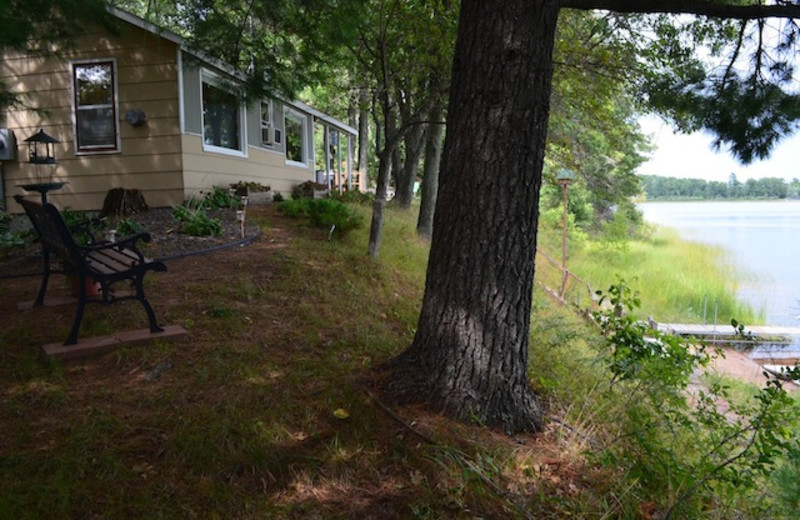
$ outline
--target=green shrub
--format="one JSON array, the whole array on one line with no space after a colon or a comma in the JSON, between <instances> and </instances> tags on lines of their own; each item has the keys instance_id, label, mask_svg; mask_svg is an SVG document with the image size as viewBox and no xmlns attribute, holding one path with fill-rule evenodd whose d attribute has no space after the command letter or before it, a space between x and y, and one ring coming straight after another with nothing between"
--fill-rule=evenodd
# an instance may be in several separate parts
<instances>
[{"instance_id":1,"label":"green shrub","mask_svg":"<svg viewBox=\"0 0 800 520\"><path fill-rule=\"evenodd\" d=\"M103 219L96 218L90 213L74 210L68 207L60 212L67 227L70 231L77 244L84 245L93 243L100 232L106 228L107 222Z\"/></svg>"},{"instance_id":2,"label":"green shrub","mask_svg":"<svg viewBox=\"0 0 800 520\"><path fill-rule=\"evenodd\" d=\"M282 203L278 210L278 212L289 217L295 218L308 217L310 213L310 204L312 199L304 198L295 199Z\"/></svg>"},{"instance_id":3,"label":"green shrub","mask_svg":"<svg viewBox=\"0 0 800 520\"><path fill-rule=\"evenodd\" d=\"M301 198L282 203L279 210L284 215L296 218L303 217L309 217L312 225L331 230L331 233L345 234L360 227L363 223L363 216L352 208L338 201L331 199L317 199Z\"/></svg>"},{"instance_id":4,"label":"green shrub","mask_svg":"<svg viewBox=\"0 0 800 520\"><path fill-rule=\"evenodd\" d=\"M219 187L215 187L210 191L205 194L201 202L202 206L208 209L228 209L238 207L240 200L239 196L227 189Z\"/></svg>"},{"instance_id":5,"label":"green shrub","mask_svg":"<svg viewBox=\"0 0 800 520\"><path fill-rule=\"evenodd\" d=\"M20 248L24 247L26 243L22 234L11 231L5 231L0 234L0 258L8 251L14 248Z\"/></svg>"},{"instance_id":6,"label":"green shrub","mask_svg":"<svg viewBox=\"0 0 800 520\"><path fill-rule=\"evenodd\" d=\"M219 236L222 232L222 227L220 221L208 216L203 208L202 204L195 206L191 205L177 206L173 207L173 218L180 223L180 231L193 236Z\"/></svg>"},{"instance_id":7,"label":"green shrub","mask_svg":"<svg viewBox=\"0 0 800 520\"><path fill-rule=\"evenodd\" d=\"M145 230L142 224L135 220L130 218L124 218L119 220L116 227L117 233L121 236L128 236L144 232Z\"/></svg>"},{"instance_id":8,"label":"green shrub","mask_svg":"<svg viewBox=\"0 0 800 520\"><path fill-rule=\"evenodd\" d=\"M12 217L0 208L0 256L12 248L24 247L25 243L24 236L22 233L11 231L11 225Z\"/></svg>"},{"instance_id":9,"label":"green shrub","mask_svg":"<svg viewBox=\"0 0 800 520\"><path fill-rule=\"evenodd\" d=\"M275 192L273 196L273 202L277 202L276 203L285 201L283 195L279 192Z\"/></svg>"},{"instance_id":10,"label":"green shrub","mask_svg":"<svg viewBox=\"0 0 800 520\"><path fill-rule=\"evenodd\" d=\"M12 218L10 214L7 213L4 209L0 209L0 232L5 232L10 230L10 226Z\"/></svg>"},{"instance_id":11,"label":"green shrub","mask_svg":"<svg viewBox=\"0 0 800 520\"><path fill-rule=\"evenodd\" d=\"M332 198L346 204L359 204L364 205L372 203L374 200L374 195L370 193L361 192L357 190L348 190L340 193L336 192L331 195Z\"/></svg>"},{"instance_id":12,"label":"green shrub","mask_svg":"<svg viewBox=\"0 0 800 520\"><path fill-rule=\"evenodd\" d=\"M310 201L309 216L313 225L319 227L330 228L339 233L344 234L360 227L363 223L363 216L345 204L331 199L318 199Z\"/></svg>"},{"instance_id":13,"label":"green shrub","mask_svg":"<svg viewBox=\"0 0 800 520\"><path fill-rule=\"evenodd\" d=\"M796 434L800 410L779 380L770 380L748 400L735 399L728 386L720 382L710 381L690 391L690 377L696 370L708 365L715 355L702 345L689 345L687 340L661 333L631 314L639 307L638 296L621 280L600 299L609 306L593 315L603 331L600 358L610 370L609 396L615 401L624 400L625 405L612 420L618 430L614 440L596 454L601 462L625 473L636 485L637 500L659 496L657 506L666 511L660 518L700 518L702 511L710 506L720 509L718 518L728 518L726 508L738 510L757 503L760 509L780 507L774 500L766 504L764 488L783 460L791 462L800 458ZM796 490L786 484L778 482L785 506L797 498ZM784 464L787 476L797 469ZM744 329L732 323L738 333Z\"/></svg>"}]
</instances>

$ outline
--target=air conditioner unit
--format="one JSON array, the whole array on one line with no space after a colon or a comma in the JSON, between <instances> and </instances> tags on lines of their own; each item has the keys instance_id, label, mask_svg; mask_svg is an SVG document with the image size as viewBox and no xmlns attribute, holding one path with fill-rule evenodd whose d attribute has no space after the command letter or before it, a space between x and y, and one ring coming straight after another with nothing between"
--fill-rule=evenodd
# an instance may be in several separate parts
<instances>
[{"instance_id":1,"label":"air conditioner unit","mask_svg":"<svg viewBox=\"0 0 800 520\"><path fill-rule=\"evenodd\" d=\"M13 131L9 129L0 129L0 161L16 160L17 147L15 135Z\"/></svg>"}]
</instances>

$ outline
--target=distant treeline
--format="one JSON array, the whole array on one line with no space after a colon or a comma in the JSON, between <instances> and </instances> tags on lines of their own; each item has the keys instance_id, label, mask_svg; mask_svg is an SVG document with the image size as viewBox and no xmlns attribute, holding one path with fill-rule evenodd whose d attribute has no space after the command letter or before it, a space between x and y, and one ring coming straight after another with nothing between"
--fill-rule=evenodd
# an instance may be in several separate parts
<instances>
[{"instance_id":1,"label":"distant treeline","mask_svg":"<svg viewBox=\"0 0 800 520\"><path fill-rule=\"evenodd\" d=\"M773 199L800 198L800 180L795 178L790 182L780 178L747 179L744 183L737 180L735 174L731 174L727 182L682 178L664 177L652 175L641 176L643 187L647 200L689 200L748 199Z\"/></svg>"}]
</instances>

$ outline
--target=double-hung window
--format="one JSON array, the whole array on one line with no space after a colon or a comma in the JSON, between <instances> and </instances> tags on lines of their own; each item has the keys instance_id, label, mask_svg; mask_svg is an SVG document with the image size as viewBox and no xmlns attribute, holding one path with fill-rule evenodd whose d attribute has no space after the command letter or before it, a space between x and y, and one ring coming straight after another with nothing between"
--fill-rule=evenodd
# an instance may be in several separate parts
<instances>
[{"instance_id":1,"label":"double-hung window","mask_svg":"<svg viewBox=\"0 0 800 520\"><path fill-rule=\"evenodd\" d=\"M203 142L205 150L221 153L240 155L245 154L244 115L243 104L237 93L231 91L231 88L209 74L203 74L202 79Z\"/></svg>"},{"instance_id":2,"label":"double-hung window","mask_svg":"<svg viewBox=\"0 0 800 520\"><path fill-rule=\"evenodd\" d=\"M72 69L74 116L74 136L76 153L109 152L116 152L120 150L117 105L116 63L112 60L91 62L72 62Z\"/></svg>"},{"instance_id":3,"label":"double-hung window","mask_svg":"<svg viewBox=\"0 0 800 520\"><path fill-rule=\"evenodd\" d=\"M292 164L298 166L306 166L308 153L307 148L306 137L307 117L291 110L286 109L284 119L286 155L287 164Z\"/></svg>"}]
</instances>

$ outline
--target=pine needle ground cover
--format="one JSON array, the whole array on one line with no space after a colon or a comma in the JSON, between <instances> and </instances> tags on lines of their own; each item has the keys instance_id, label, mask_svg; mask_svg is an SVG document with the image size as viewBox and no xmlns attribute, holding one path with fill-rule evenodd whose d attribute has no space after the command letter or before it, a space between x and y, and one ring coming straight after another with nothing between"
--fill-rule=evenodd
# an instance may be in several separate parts
<instances>
[{"instance_id":1,"label":"pine needle ground cover","mask_svg":"<svg viewBox=\"0 0 800 520\"><path fill-rule=\"evenodd\" d=\"M72 320L72 308L54 307L20 312L15 303L32 299L40 283L37 277L0 280L0 519L53 518L323 518L428 519L451 518L637 518L666 504L621 469L596 457L624 417L604 390L609 380L592 347L598 335L579 320L536 295L530 381L548 405L548 427L545 433L508 438L475 425L457 424L422 409L387 409L376 396L381 376L380 365L411 343L422 293L427 245L414 234L415 214L390 211L380 260L366 257L366 228L332 241L328 233L267 209L253 212L264 233L252 246L171 261L168 272L147 278L147 292L161 322L179 324L191 331L188 340L123 348L97 358L53 363L40 358L38 346L61 339ZM142 317L134 302L110 307L88 306L83 335L90 336L141 327Z\"/></svg>"}]
</instances>

